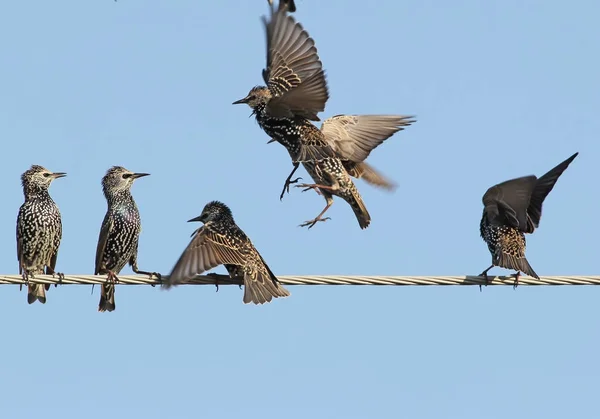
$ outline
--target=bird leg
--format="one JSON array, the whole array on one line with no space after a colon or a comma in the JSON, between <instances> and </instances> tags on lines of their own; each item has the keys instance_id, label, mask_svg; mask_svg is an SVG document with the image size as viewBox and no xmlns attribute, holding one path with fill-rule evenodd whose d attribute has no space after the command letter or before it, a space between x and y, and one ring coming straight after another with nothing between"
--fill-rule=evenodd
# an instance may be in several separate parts
<instances>
[{"instance_id":1,"label":"bird leg","mask_svg":"<svg viewBox=\"0 0 600 419\"><path fill-rule=\"evenodd\" d=\"M338 189L332 186L328 186L319 184L298 184L300 185L296 185L296 187L301 188L306 188L301 192L309 191L307 190L314 189L320 196L321 194L322 193L318 190L321 189L328 190L334 192Z\"/></svg>"},{"instance_id":2,"label":"bird leg","mask_svg":"<svg viewBox=\"0 0 600 419\"><path fill-rule=\"evenodd\" d=\"M23 267L22 270L22 277L25 285L29 285L29 277L34 278L34 275L29 273L25 267ZM22 289L22 285L24 284L20 284L20 292Z\"/></svg>"},{"instance_id":3,"label":"bird leg","mask_svg":"<svg viewBox=\"0 0 600 419\"><path fill-rule=\"evenodd\" d=\"M60 284L62 285L62 282L64 278L64 273L58 272L57 272L53 269L50 267L46 267L47 270L52 276L54 279L57 275L59 280L57 285L55 282L55 287L57 287L59 283Z\"/></svg>"},{"instance_id":4,"label":"bird leg","mask_svg":"<svg viewBox=\"0 0 600 419\"><path fill-rule=\"evenodd\" d=\"M479 275L480 277L484 277L485 278L486 286L489 285L489 278L487 274L488 271L494 267L494 265L492 265L489 267L480 274ZM481 293L481 283L479 286Z\"/></svg>"},{"instance_id":5,"label":"bird leg","mask_svg":"<svg viewBox=\"0 0 600 419\"><path fill-rule=\"evenodd\" d=\"M512 274L511 276L515 277L515 280L513 285L513 289L516 289L518 287L518 283L521 273L519 270L516 274Z\"/></svg>"},{"instance_id":6,"label":"bird leg","mask_svg":"<svg viewBox=\"0 0 600 419\"><path fill-rule=\"evenodd\" d=\"M160 273L143 271L138 269L137 265L132 266L132 268L135 274L146 275L148 275L151 280L153 276L157 276L156 277L162 284L162 277ZM155 284L149 284L153 287L155 287Z\"/></svg>"},{"instance_id":7,"label":"bird leg","mask_svg":"<svg viewBox=\"0 0 600 419\"><path fill-rule=\"evenodd\" d=\"M107 282L111 282L114 284L120 283L119 282L119 280L117 276L113 271L109 270L107 272Z\"/></svg>"},{"instance_id":8,"label":"bird leg","mask_svg":"<svg viewBox=\"0 0 600 419\"><path fill-rule=\"evenodd\" d=\"M210 272L212 273L207 273L206 276L213 278L214 278L216 288L216 292L218 292L219 288L219 279L220 275L216 273Z\"/></svg>"},{"instance_id":9,"label":"bird leg","mask_svg":"<svg viewBox=\"0 0 600 419\"><path fill-rule=\"evenodd\" d=\"M323 222L327 220L330 220L330 217L326 217L324 218L322 217L326 211L330 208L333 202L333 200L330 201L332 202L328 202L326 206L323 210L318 216L311 220L305 222L299 225L300 227L304 227L308 226L308 229L312 228L317 222L321 221Z\"/></svg>"},{"instance_id":10,"label":"bird leg","mask_svg":"<svg viewBox=\"0 0 600 419\"><path fill-rule=\"evenodd\" d=\"M280 195L280 201L281 201L286 191L289 193L290 185L291 184L296 183L301 179L303 179L301 177L295 178L297 179L291 180L291 179L295 172L299 167L299 163L295 162L297 163L293 163L294 168L293 169L285 181L283 189Z\"/></svg>"}]
</instances>

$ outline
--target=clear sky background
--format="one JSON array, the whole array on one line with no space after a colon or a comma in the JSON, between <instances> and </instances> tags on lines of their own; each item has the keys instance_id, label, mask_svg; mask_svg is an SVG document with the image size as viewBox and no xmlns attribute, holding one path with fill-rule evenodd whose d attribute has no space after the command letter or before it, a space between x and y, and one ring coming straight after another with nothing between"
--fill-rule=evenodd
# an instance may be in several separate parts
<instances>
[{"instance_id":1,"label":"clear sky background","mask_svg":"<svg viewBox=\"0 0 600 419\"><path fill-rule=\"evenodd\" d=\"M17 273L15 221L22 198L19 175L34 163L69 175L53 183L51 193L63 215L64 232L57 268L66 273L93 273L96 242L106 207L99 180L112 164L153 174L136 182L132 190L142 215L139 268L168 273L197 225L186 224L212 199L223 200L277 274L454 275L477 274L489 265L490 255L478 232L483 192L494 184L520 175L541 175L578 150L580 154L547 198L539 231L528 237L528 258L539 275L599 275L598 164L600 157L599 7L597 1L420 1L298 0L297 18L314 38L328 76L331 97L322 119L340 113L392 113L417 115L418 122L389 140L372 154L368 161L400 185L393 195L357 181L374 222L362 232L347 204L338 198L328 214L333 219L308 231L296 226L318 214L325 202L314 193L295 190L279 202L280 187L292 166L287 152L279 144L270 144L245 106L230 105L260 82L265 58L264 32L259 18L269 10L265 0L207 1L125 0L4 2L0 15L0 134L3 155L0 216L0 273ZM115 313L97 313L99 292L83 286L51 287L46 305L26 303L26 292L4 285L0 289L1 331L0 416L7 418L196 418L200 417L297 418L532 418L596 417L600 360L600 289L591 287L489 287L480 293L477 287L289 287L292 297L260 307L244 305L238 287L180 287L167 292L151 287L117 287Z\"/></svg>"}]
</instances>

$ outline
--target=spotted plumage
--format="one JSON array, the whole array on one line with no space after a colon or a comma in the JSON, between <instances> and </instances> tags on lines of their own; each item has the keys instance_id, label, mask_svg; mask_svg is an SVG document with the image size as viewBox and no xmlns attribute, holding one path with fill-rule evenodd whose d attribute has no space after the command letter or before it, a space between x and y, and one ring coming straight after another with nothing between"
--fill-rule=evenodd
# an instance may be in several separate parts
<instances>
[{"instance_id":1,"label":"spotted plumage","mask_svg":"<svg viewBox=\"0 0 600 419\"><path fill-rule=\"evenodd\" d=\"M30 169L24 172L21 177L22 184L25 201L21 206L18 214L16 231L17 247L17 256L19 264L19 272L26 282L37 274L57 274L62 280L63 274L55 271L57 256L62 236L62 223L60 211L48 192L49 187L53 180L67 175L61 172L54 173L39 165L32 165ZM38 301L45 305L46 299L45 291L49 289L49 285L28 283L28 291L27 300L29 304Z\"/></svg>"},{"instance_id":2,"label":"spotted plumage","mask_svg":"<svg viewBox=\"0 0 600 419\"><path fill-rule=\"evenodd\" d=\"M492 267L497 266L517 271L515 278L515 287L518 283L518 279L521 272L529 276L539 279L539 277L530 265L525 255L526 245L525 234L531 234L539 225L544 200L553 188L558 179L579 153L576 153L539 178L533 175L514 179L496 185L488 189L482 199L484 208L480 224L480 235L487 245L492 257L492 265L481 274L487 279L487 273Z\"/></svg>"},{"instance_id":3,"label":"spotted plumage","mask_svg":"<svg viewBox=\"0 0 600 419\"><path fill-rule=\"evenodd\" d=\"M251 107L259 125L271 138L284 146L292 159L293 169L285 182L280 198L289 190L289 185L298 182L299 178L291 180L299 165L303 165L315 183L295 186L315 190L326 198L327 205L320 215L302 225L310 228L318 221L327 220L322 216L333 203L332 196L336 195L347 201L353 209L361 228L366 228L370 222L370 216L351 178L362 178L371 184L393 190L394 185L364 161L372 150L394 134L415 121L412 117L393 115L338 115L324 121L320 130L310 122L319 120L317 114L323 111L329 95L324 71L313 40L280 3L280 7L275 12L272 5L270 19L263 18L267 37L267 65L262 75L267 86L257 86L251 89L247 96L233 104L246 103Z\"/></svg>"},{"instance_id":4,"label":"spotted plumage","mask_svg":"<svg viewBox=\"0 0 600 419\"><path fill-rule=\"evenodd\" d=\"M244 277L244 303L263 304L269 302L274 298L290 296L290 293L279 282L248 237L236 224L230 209L223 203L216 201L212 201L205 206L200 216L193 218L188 222L201 222L205 224L194 232L193 238L176 263L168 279L164 280L163 287L168 288L180 284L219 265L224 265L231 277Z\"/></svg>"},{"instance_id":5,"label":"spotted plumage","mask_svg":"<svg viewBox=\"0 0 600 419\"><path fill-rule=\"evenodd\" d=\"M102 285L101 296L98 310L102 312L107 311L114 311L116 307L114 296L115 290L114 283L119 281L117 275L128 263L134 272L139 274L154 275L160 279L160 274L153 272L139 271L137 264L138 243L141 230L141 220L137 206L131 194L130 190L135 180L148 175L147 173L134 173L120 166L114 166L108 170L102 180L102 186L108 207L102 224L97 247L95 265L95 274L107 275L108 282Z\"/></svg>"}]
</instances>

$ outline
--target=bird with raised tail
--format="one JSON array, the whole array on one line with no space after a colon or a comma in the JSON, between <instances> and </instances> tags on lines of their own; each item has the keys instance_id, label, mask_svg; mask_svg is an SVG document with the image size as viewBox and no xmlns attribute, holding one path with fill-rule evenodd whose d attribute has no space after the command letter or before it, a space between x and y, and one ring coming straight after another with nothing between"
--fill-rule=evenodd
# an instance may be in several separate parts
<instances>
[{"instance_id":1,"label":"bird with raised tail","mask_svg":"<svg viewBox=\"0 0 600 419\"><path fill-rule=\"evenodd\" d=\"M539 178L534 175L517 178L500 183L488 189L482 199L484 207L480 225L480 235L487 245L492 257L492 265L480 274L488 281L487 272L495 266L517 271L514 285L516 289L521 272L529 276L540 279L525 257L526 243L525 234L531 234L539 225L541 217L543 203L547 196L553 188L558 179L579 153L576 153Z\"/></svg>"},{"instance_id":2,"label":"bird with raised tail","mask_svg":"<svg viewBox=\"0 0 600 419\"><path fill-rule=\"evenodd\" d=\"M63 278L63 274L55 271L57 256L62 236L62 221L60 212L58 207L49 194L49 188L53 180L67 176L62 172L52 172L39 165L32 165L30 169L24 172L21 177L22 184L25 201L19 209L16 228L17 250L17 255L19 266L19 272L28 286L27 300L29 305L38 300L41 304L46 304L46 292L50 288L49 284L37 284L29 283L29 278L35 278L36 274L58 275L59 280Z\"/></svg>"},{"instance_id":3,"label":"bird with raised tail","mask_svg":"<svg viewBox=\"0 0 600 419\"><path fill-rule=\"evenodd\" d=\"M220 265L224 265L231 278L242 277L244 282L244 290L243 303L263 304L269 302L274 298L288 297L291 293L281 285L262 257L256 249L247 235L238 227L228 206L218 201L210 201L204 208L200 216L188 221L205 223L193 233L193 238L176 263L168 278L164 280L162 286L166 289L184 282Z\"/></svg>"},{"instance_id":4,"label":"bird with raised tail","mask_svg":"<svg viewBox=\"0 0 600 419\"><path fill-rule=\"evenodd\" d=\"M98 312L111 311L116 310L115 297L115 285L118 281L118 275L127 263L132 267L133 273L155 276L160 280L161 274L154 272L142 271L138 269L137 261L139 236L141 232L141 218L136 204L131 193L131 188L135 180L150 175L146 173L134 173L120 166L113 166L106 173L102 180L103 192L107 202L107 210L100 231L95 260L95 275L107 275L107 283L102 285Z\"/></svg>"},{"instance_id":5,"label":"bird with raised tail","mask_svg":"<svg viewBox=\"0 0 600 419\"><path fill-rule=\"evenodd\" d=\"M323 216L333 204L333 196L339 196L350 204L362 230L370 225L371 217L352 179L361 178L373 185L393 190L395 185L376 170L365 162L371 152L392 135L415 122L414 117L397 115L338 115L326 120L320 130L310 121L319 121L317 114L323 111L329 96L325 73L313 40L302 26L289 13L288 8L281 4L276 11L270 1L271 18L263 18L267 40L267 64L262 74L266 86L253 87L246 96L233 104L248 104L260 127L272 138L269 142L277 141L286 148L292 160L293 168L286 180L280 196L281 200L291 184L298 182L301 178L291 179L301 163L315 183L295 185L305 190L314 189L326 199L326 207L318 216L302 224L310 228L318 222L330 219Z\"/></svg>"}]
</instances>

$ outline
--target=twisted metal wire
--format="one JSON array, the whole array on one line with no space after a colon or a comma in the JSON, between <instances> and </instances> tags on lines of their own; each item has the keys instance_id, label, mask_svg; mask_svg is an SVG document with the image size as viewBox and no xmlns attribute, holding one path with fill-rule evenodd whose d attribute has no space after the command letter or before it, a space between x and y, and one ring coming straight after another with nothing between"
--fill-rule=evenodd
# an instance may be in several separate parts
<instances>
[{"instance_id":1,"label":"twisted metal wire","mask_svg":"<svg viewBox=\"0 0 600 419\"><path fill-rule=\"evenodd\" d=\"M510 276L493 277L489 275L487 284L484 277L476 276L365 276L340 275L283 275L278 277L281 283L287 285L356 285L421 286L476 285L514 285L514 277ZM538 279L522 276L518 280L519 285L532 285L536 286L545 285L600 285L600 276L545 276ZM33 278L29 277L29 282L34 283L73 285L86 285L107 283L106 275L65 275L62 281L50 275L37 275ZM243 285L243 279L239 278L230 279L227 275L213 274L215 275L200 275L180 285L216 285ZM121 275L119 279L119 284L126 285L149 285L154 286L162 284L160 280L143 275ZM0 275L0 284L12 284L21 285L25 283L21 275ZM163 276L163 281L169 277Z\"/></svg>"}]
</instances>

